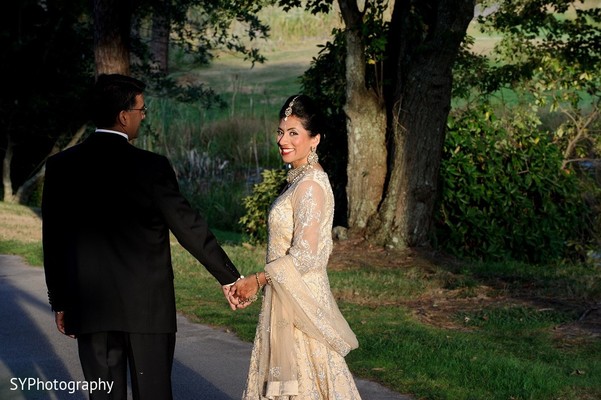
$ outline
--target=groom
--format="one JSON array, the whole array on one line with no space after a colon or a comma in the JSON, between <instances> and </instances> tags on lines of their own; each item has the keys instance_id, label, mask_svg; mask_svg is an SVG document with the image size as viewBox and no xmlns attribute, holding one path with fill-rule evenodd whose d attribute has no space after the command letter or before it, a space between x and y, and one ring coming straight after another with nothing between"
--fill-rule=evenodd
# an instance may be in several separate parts
<instances>
[{"instance_id":1,"label":"groom","mask_svg":"<svg viewBox=\"0 0 601 400\"><path fill-rule=\"evenodd\" d=\"M230 286L241 276L203 220L180 193L174 172L167 158L135 147L128 142L137 137L139 128L147 112L143 92L146 84L133 78L117 74L99 76L95 85L90 108L97 129L84 142L47 159L42 205L44 265L49 298L58 330L66 335L77 338L80 360L86 381L114 381L112 392L93 392L91 399L127 399L127 368L129 363L134 399L151 400L172 400L171 375L175 344L176 315L170 245L170 233L219 281L232 309L236 309L237 299L228 297Z\"/></svg>"}]
</instances>

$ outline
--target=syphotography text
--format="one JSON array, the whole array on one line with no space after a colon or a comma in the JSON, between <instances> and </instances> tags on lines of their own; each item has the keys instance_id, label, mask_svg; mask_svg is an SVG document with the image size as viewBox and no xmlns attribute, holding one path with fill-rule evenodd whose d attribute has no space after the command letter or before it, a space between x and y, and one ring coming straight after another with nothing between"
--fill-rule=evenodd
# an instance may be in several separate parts
<instances>
[{"instance_id":1,"label":"syphotography text","mask_svg":"<svg viewBox=\"0 0 601 400\"><path fill-rule=\"evenodd\" d=\"M111 393L114 382L101 380L95 381L76 381L52 380L43 380L39 378L28 377L26 378L11 378L10 381L11 385L9 390L34 391L66 391L70 394L74 394L77 390L86 391L91 394L98 391L102 391L109 394Z\"/></svg>"}]
</instances>

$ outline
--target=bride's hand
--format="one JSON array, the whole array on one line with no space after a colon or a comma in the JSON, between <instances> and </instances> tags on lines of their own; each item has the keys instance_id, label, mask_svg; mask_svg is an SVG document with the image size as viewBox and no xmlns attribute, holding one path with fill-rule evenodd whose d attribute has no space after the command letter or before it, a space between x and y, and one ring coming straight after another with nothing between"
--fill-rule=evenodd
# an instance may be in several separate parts
<instances>
[{"instance_id":1,"label":"bride's hand","mask_svg":"<svg viewBox=\"0 0 601 400\"><path fill-rule=\"evenodd\" d=\"M254 275L238 280L232 287L230 290L230 295L238 299L238 308L245 308L248 304L257 299L251 300L252 298L258 294L259 288L256 282Z\"/></svg>"}]
</instances>

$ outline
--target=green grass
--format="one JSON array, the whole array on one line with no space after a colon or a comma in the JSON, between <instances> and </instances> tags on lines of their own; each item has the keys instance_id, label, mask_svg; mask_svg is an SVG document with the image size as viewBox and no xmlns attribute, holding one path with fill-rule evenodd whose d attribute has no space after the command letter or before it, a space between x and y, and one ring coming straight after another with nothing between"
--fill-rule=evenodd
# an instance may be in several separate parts
<instances>
[{"instance_id":1,"label":"green grass","mask_svg":"<svg viewBox=\"0 0 601 400\"><path fill-rule=\"evenodd\" d=\"M28 264L34 266L42 266L43 264L42 244L39 242L34 243L17 241L12 240L8 241L0 240L0 254L13 255L17 255L23 257Z\"/></svg>"},{"instance_id":2,"label":"green grass","mask_svg":"<svg viewBox=\"0 0 601 400\"><path fill-rule=\"evenodd\" d=\"M347 356L348 365L356 376L376 381L398 392L413 394L416 398L460 400L483 399L581 400L601 398L601 343L597 337L556 336L557 327L575 322L583 310L568 306L570 302L589 303L599 298L599 266L563 264L535 266L517 263L469 263L460 261L423 265L420 261L396 268L372 266L359 257L348 267L330 269L329 275L333 292L343 313L358 337L360 347ZM228 329L245 341L253 341L260 305L259 301L244 310L231 311L216 280L187 252L174 242L173 253L177 308L193 321ZM213 230L242 274L248 275L263 268L266 248L245 246L243 234ZM0 240L0 254L22 255L31 265L42 265L40 243L15 240ZM415 304L431 304L454 302L458 307L447 307L446 324L428 324L419 319ZM0 211L18 213L27 208L20 206L4 207L0 205ZM494 300L477 305L483 293ZM476 306L462 307L462 303Z\"/></svg>"},{"instance_id":3,"label":"green grass","mask_svg":"<svg viewBox=\"0 0 601 400\"><path fill-rule=\"evenodd\" d=\"M457 329L440 329L418 322L411 314L411 310L402 304L403 300L417 299L445 282L442 272L431 274L421 273L414 268L379 270L364 264L348 270L330 271L330 280L341 309L359 338L360 348L350 353L347 359L352 371L359 376L380 382L397 391L429 399L593 399L601 395L601 343L595 340L564 346L552 337L553 327L577 319L577 313L540 309L530 306L515 307L499 305L470 312L455 312L451 319L457 321ZM259 304L231 313L216 283L191 257L176 249L178 307L199 322L227 327L244 340L252 340L259 309ZM249 250L240 246L227 246L226 250L245 275L261 268L265 250L258 248ZM510 267L504 272L494 267L488 278L515 278L520 269ZM551 282L563 275L560 271L555 274L549 272L546 281ZM464 268L464 282L473 281L472 272ZM551 286L546 294L567 295ZM521 279L532 279L525 267ZM549 271L556 270L548 265Z\"/></svg>"},{"instance_id":4,"label":"green grass","mask_svg":"<svg viewBox=\"0 0 601 400\"><path fill-rule=\"evenodd\" d=\"M251 341L254 337L255 329L258 318L259 304L255 303L243 310L234 313L230 309L226 300L223 295L219 284L192 256L176 244L173 250L173 261L175 266L175 277L176 299L178 309L194 321L201 322L216 326L226 326L244 340ZM241 273L245 275L257 271L264 261L265 256L264 249L258 248L246 248L241 245L230 245L224 244L224 248ZM221 242L224 236L222 232L215 232Z\"/></svg>"},{"instance_id":5,"label":"green grass","mask_svg":"<svg viewBox=\"0 0 601 400\"><path fill-rule=\"evenodd\" d=\"M271 124L275 124L280 106L287 97L301 90L299 78L309 66L312 59L317 56L321 45L330 40L332 29L342 25L338 12L333 12L327 15L314 15L296 8L285 13L276 7L265 7L259 17L271 27L269 40L259 39L246 44L258 48L266 58L266 62L253 65L239 55L224 51L218 53L210 65L202 66L187 63L183 60L172 60L172 77L185 82L201 83L213 89L229 106L225 109L208 109L204 114L208 121L221 120L232 117L242 119L248 117L266 119Z\"/></svg>"},{"instance_id":6,"label":"green grass","mask_svg":"<svg viewBox=\"0 0 601 400\"><path fill-rule=\"evenodd\" d=\"M541 399L566 398L577 399L594 387L593 393L599 394L599 380L600 366L598 357L584 350L575 354L556 349L546 333L534 334L529 338L521 337L508 343L504 339L514 332L498 332L494 335L479 331L463 332L435 329L417 323L408 316L405 311L390 307L380 307L375 310L350 307L346 313L359 338L362 347L348 355L349 366L359 375L383 382L400 391L409 391L415 395L430 399ZM570 374L578 368L589 371L584 375L578 376ZM598 343L588 348L592 353L601 349Z\"/></svg>"}]
</instances>

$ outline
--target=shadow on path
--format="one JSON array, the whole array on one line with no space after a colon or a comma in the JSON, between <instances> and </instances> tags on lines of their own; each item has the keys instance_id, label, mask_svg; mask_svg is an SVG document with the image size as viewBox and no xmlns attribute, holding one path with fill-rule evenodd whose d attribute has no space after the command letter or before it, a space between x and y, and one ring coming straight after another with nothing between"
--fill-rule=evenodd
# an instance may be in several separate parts
<instances>
[{"instance_id":1,"label":"shadow on path","mask_svg":"<svg viewBox=\"0 0 601 400\"><path fill-rule=\"evenodd\" d=\"M46 290L42 268L24 266L18 257L0 255L0 352L0 400L44 400L57 399L84 400L88 398L86 392L75 389L75 382L84 380L78 358L76 341L57 332L54 322L54 316L46 300ZM200 374L176 359L174 363L174 397L179 400L193 400L202 399L229 400L233 397L215 386Z\"/></svg>"},{"instance_id":2,"label":"shadow on path","mask_svg":"<svg viewBox=\"0 0 601 400\"><path fill-rule=\"evenodd\" d=\"M43 296L30 290L39 287L44 275L34 268L23 268L17 257L0 256L0 328L0 399L51 399L68 397L74 400L87 398L80 392L70 394L68 389L62 393L53 391L53 380L66 381L81 380L81 376L74 376L67 363L72 362L72 357L63 358L61 354L68 353L74 349L75 342L57 346L56 341L50 341L50 334L61 336L54 326L53 315L47 303L42 300ZM50 385L50 390L45 389Z\"/></svg>"}]
</instances>

